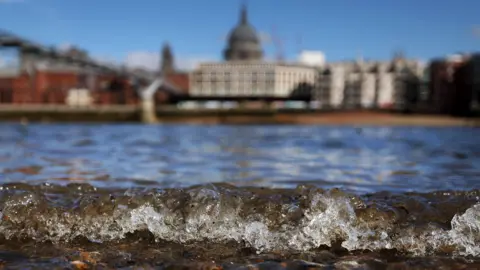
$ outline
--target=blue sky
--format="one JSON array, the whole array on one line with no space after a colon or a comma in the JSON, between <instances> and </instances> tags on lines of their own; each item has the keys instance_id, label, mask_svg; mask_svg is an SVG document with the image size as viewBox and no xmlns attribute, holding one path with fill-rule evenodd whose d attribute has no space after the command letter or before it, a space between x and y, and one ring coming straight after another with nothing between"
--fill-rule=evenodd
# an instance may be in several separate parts
<instances>
[{"instance_id":1,"label":"blue sky","mask_svg":"<svg viewBox=\"0 0 480 270\"><path fill-rule=\"evenodd\" d=\"M170 42L179 66L190 66L198 61L210 59L220 59L225 43L222 39L237 22L241 0L115 0L0 0L0 27L45 44L75 44L87 50L96 57L150 66L157 64L159 47L166 41ZM480 0L334 0L248 0L249 20L261 33L271 34L274 28L277 36L283 40L285 56L293 60L300 49L324 51L327 61L351 59L360 54L367 59L390 59L394 50L402 49L408 57L427 59L461 51L472 51L480 49L480 36L474 37L472 29L480 23ZM268 58L274 57L275 51L273 44L265 44L264 48Z\"/></svg>"}]
</instances>

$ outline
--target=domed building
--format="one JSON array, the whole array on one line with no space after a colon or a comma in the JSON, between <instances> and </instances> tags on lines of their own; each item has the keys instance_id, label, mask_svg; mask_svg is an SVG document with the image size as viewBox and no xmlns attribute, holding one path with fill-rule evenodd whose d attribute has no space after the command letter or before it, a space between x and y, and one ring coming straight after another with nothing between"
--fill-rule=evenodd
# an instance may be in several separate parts
<instances>
[{"instance_id":1,"label":"domed building","mask_svg":"<svg viewBox=\"0 0 480 270\"><path fill-rule=\"evenodd\" d=\"M263 52L260 39L256 31L253 26L249 24L248 19L247 10L245 5L243 5L241 11L239 24L234 28L232 30L229 35L227 47L224 51L224 59L227 61L235 61L240 60L244 61L255 60L263 60Z\"/></svg>"},{"instance_id":2,"label":"domed building","mask_svg":"<svg viewBox=\"0 0 480 270\"><path fill-rule=\"evenodd\" d=\"M280 97L284 98L298 92L299 86L312 85L315 83L317 71L314 67L296 63L292 64L285 63L269 62L263 60L264 53L262 48L260 39L254 27L248 23L247 8L243 5L240 12L240 19L238 24L233 28L229 34L226 47L223 51L223 56L225 61L200 63L191 74L190 79L190 95L200 97L221 97L227 99L231 98L236 100L244 98L248 100L249 97Z\"/></svg>"}]
</instances>

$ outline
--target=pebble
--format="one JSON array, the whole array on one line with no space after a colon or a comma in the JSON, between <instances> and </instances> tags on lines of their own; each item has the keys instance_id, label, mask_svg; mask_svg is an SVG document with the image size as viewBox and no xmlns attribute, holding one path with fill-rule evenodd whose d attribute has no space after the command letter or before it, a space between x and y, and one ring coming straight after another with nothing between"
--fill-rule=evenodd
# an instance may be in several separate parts
<instances>
[{"instance_id":1,"label":"pebble","mask_svg":"<svg viewBox=\"0 0 480 270\"><path fill-rule=\"evenodd\" d=\"M87 264L81 261L75 260L77 261L72 261L71 264L72 264L76 267L74 268L80 270L88 269L88 268Z\"/></svg>"}]
</instances>

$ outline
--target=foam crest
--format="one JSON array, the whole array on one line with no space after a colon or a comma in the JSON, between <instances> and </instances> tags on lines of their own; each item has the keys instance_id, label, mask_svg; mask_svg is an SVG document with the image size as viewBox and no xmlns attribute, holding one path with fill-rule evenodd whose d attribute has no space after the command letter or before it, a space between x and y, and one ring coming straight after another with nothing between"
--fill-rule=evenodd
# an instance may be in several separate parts
<instances>
[{"instance_id":1,"label":"foam crest","mask_svg":"<svg viewBox=\"0 0 480 270\"><path fill-rule=\"evenodd\" d=\"M466 210L464 214L459 215L455 215L451 222L452 228L449 232L449 237L454 245L462 248L458 251L462 255L469 255L478 256L480 253L480 203L478 203L470 208Z\"/></svg>"},{"instance_id":2,"label":"foam crest","mask_svg":"<svg viewBox=\"0 0 480 270\"><path fill-rule=\"evenodd\" d=\"M209 242L220 244L234 242L241 246L252 248L259 253L277 251L306 251L339 243L347 250L371 250L394 249L416 255L424 255L452 249L452 254L480 256L480 203L464 198L461 205L471 205L463 212L458 212L451 218L450 224L442 225L437 222L442 216L437 217L430 213L405 213L397 206L399 199L392 198L381 202L334 191L299 189L293 191L271 190L252 190L210 185L181 190L149 191L142 193L120 193L116 195L96 193L75 193L71 190L62 190L62 195L53 196L41 190L2 193L1 202L3 216L0 225L0 234L7 239L29 239L36 241L68 242L80 237L99 243L128 239L133 232L148 231L158 240L184 244ZM418 221L421 215L431 218L422 224ZM456 198L463 198L464 194L458 194Z\"/></svg>"}]
</instances>

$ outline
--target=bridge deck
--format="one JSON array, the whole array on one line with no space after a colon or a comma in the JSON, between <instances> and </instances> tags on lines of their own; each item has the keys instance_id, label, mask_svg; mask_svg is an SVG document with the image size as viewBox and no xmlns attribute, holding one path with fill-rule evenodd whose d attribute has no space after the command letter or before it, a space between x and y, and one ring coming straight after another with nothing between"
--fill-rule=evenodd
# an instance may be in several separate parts
<instances>
[{"instance_id":1,"label":"bridge deck","mask_svg":"<svg viewBox=\"0 0 480 270\"><path fill-rule=\"evenodd\" d=\"M307 96L282 97L274 96L196 96L184 95L182 96L178 96L172 97L173 100L178 102L183 101L263 101L267 102L280 101L300 101L307 102L312 100L312 98Z\"/></svg>"}]
</instances>

